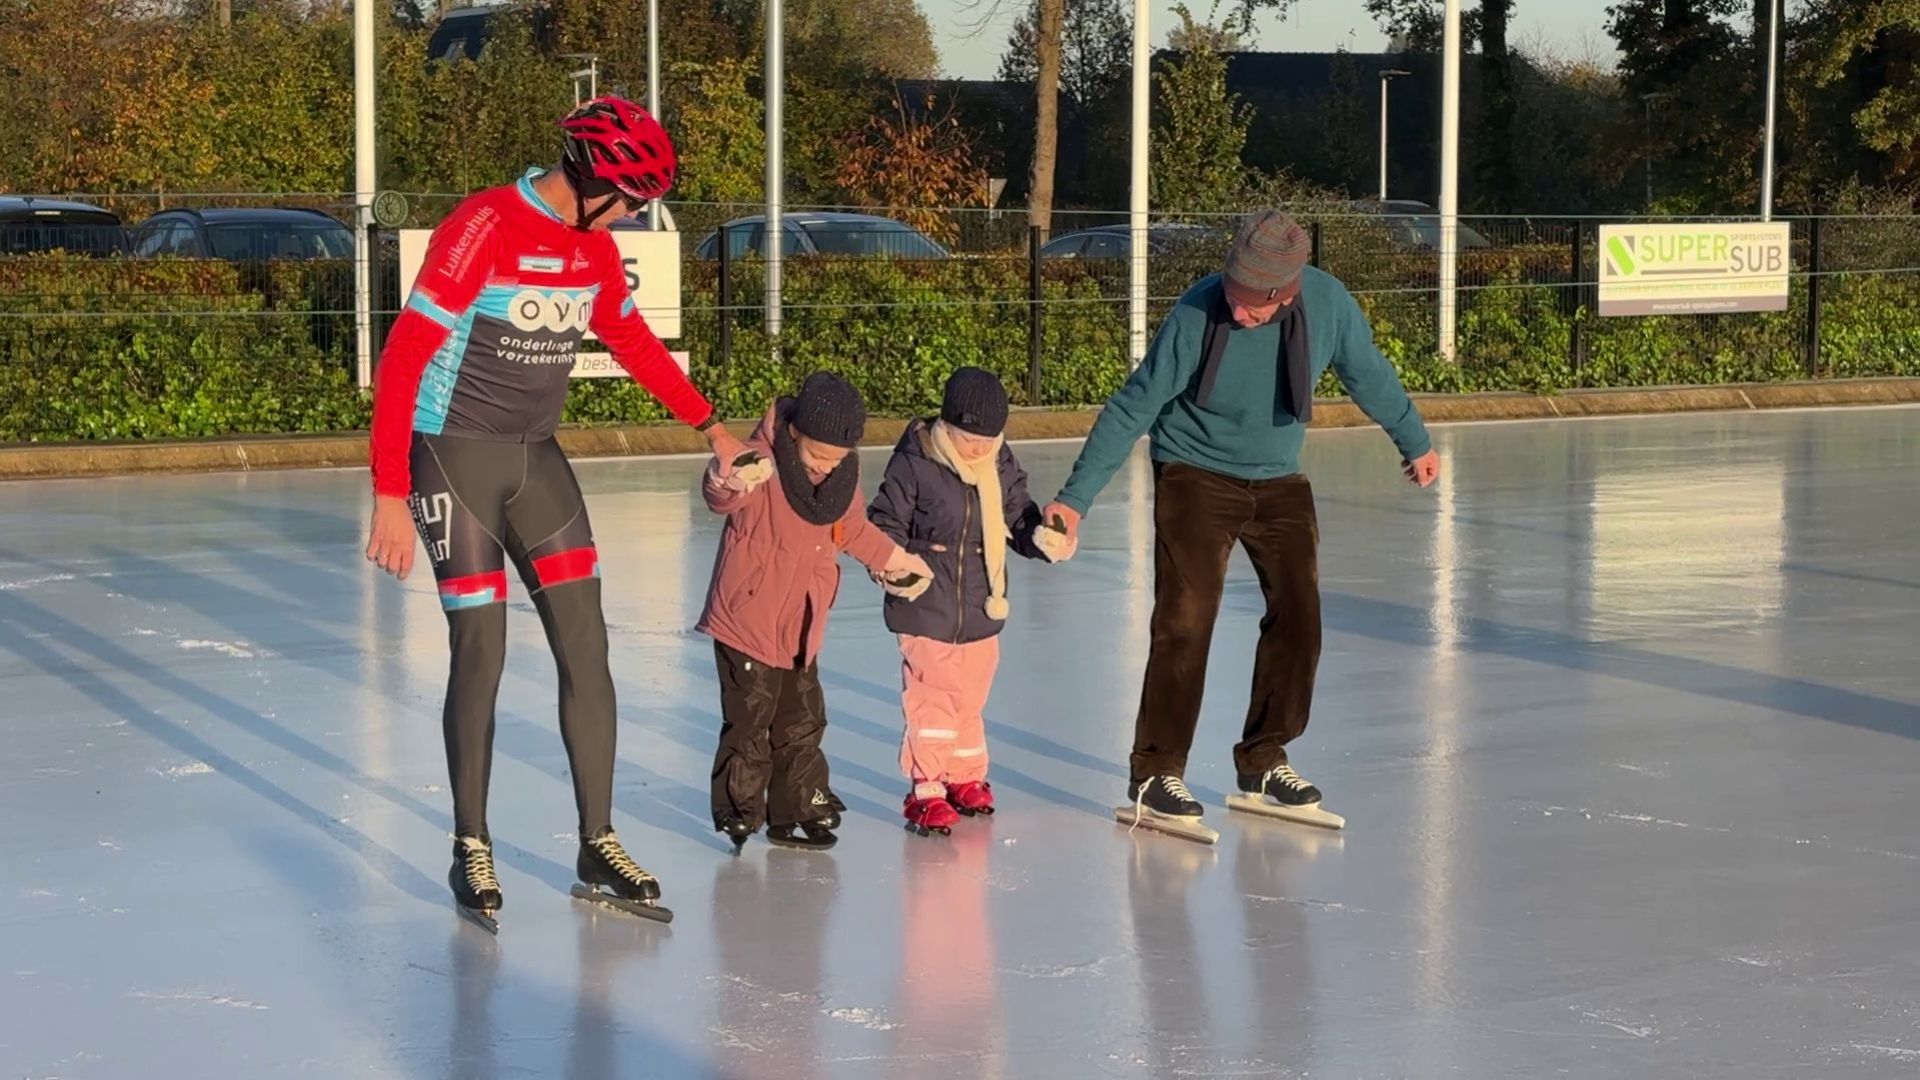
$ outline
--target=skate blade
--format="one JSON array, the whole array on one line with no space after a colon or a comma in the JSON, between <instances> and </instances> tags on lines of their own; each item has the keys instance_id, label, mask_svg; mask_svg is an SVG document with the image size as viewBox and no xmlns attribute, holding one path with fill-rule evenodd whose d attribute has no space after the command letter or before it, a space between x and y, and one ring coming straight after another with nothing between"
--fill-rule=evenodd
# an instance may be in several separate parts
<instances>
[{"instance_id":1,"label":"skate blade","mask_svg":"<svg viewBox=\"0 0 1920 1080\"><path fill-rule=\"evenodd\" d=\"M814 852L823 852L831 850L838 844L837 836L834 840L823 844L794 841L786 841L769 838L768 842L773 848L789 851Z\"/></svg>"},{"instance_id":2,"label":"skate blade","mask_svg":"<svg viewBox=\"0 0 1920 1080\"><path fill-rule=\"evenodd\" d=\"M580 884L574 884L570 891L573 898L631 915L661 923L670 923L674 916L671 910L656 903L629 900Z\"/></svg>"},{"instance_id":3,"label":"skate blade","mask_svg":"<svg viewBox=\"0 0 1920 1080\"><path fill-rule=\"evenodd\" d=\"M942 836L951 836L951 828L947 826L931 827L910 823L906 823L905 830L925 839L936 833Z\"/></svg>"},{"instance_id":4,"label":"skate blade","mask_svg":"<svg viewBox=\"0 0 1920 1080\"><path fill-rule=\"evenodd\" d=\"M982 816L993 816L995 808L990 806L989 807L969 809L956 806L956 811L964 817L970 818L977 815Z\"/></svg>"},{"instance_id":5,"label":"skate blade","mask_svg":"<svg viewBox=\"0 0 1920 1080\"><path fill-rule=\"evenodd\" d=\"M1346 822L1344 818L1316 805L1305 807L1291 807L1268 800L1264 795L1248 793L1236 793L1226 797L1225 802L1229 809L1280 820L1336 831L1344 829Z\"/></svg>"},{"instance_id":6,"label":"skate blade","mask_svg":"<svg viewBox=\"0 0 1920 1080\"><path fill-rule=\"evenodd\" d=\"M467 908L456 903L455 908L458 914L491 935L497 937L499 933L499 924L497 918L493 914L483 910Z\"/></svg>"},{"instance_id":7,"label":"skate blade","mask_svg":"<svg viewBox=\"0 0 1920 1080\"><path fill-rule=\"evenodd\" d=\"M1201 843L1210 845L1217 842L1219 834L1196 819L1185 819L1158 815L1149 810L1140 810L1136 816L1136 807L1131 804L1115 808L1115 818L1121 824L1131 827L1145 828Z\"/></svg>"}]
</instances>

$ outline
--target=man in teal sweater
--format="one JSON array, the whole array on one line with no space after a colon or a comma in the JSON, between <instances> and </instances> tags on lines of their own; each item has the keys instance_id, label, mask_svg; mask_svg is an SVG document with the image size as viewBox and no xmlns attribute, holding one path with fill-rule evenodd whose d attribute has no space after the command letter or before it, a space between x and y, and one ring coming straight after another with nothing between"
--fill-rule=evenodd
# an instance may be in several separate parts
<instances>
[{"instance_id":1,"label":"man in teal sweater","mask_svg":"<svg viewBox=\"0 0 1920 1080\"><path fill-rule=\"evenodd\" d=\"M1436 479L1441 466L1419 413L1372 339L1372 331L1353 297L1337 279L1307 265L1311 244L1304 230L1283 212L1265 211L1248 218L1234 241L1223 272L1192 286L1165 320L1140 368L1108 401L1057 500L1044 512L1077 536L1080 521L1143 434L1150 434L1155 475L1156 583L1151 642L1130 764L1130 798L1142 814L1196 823L1203 811L1182 780L1200 711L1202 687L1229 559L1236 543L1245 548L1259 577L1267 605L1256 653L1251 704L1234 758L1240 792L1281 808L1313 813L1322 794L1290 767L1285 746L1306 728L1321 642L1316 509L1298 460L1312 408L1312 387L1330 366L1361 409L1387 432L1400 452L1408 478L1424 488Z\"/></svg>"}]
</instances>

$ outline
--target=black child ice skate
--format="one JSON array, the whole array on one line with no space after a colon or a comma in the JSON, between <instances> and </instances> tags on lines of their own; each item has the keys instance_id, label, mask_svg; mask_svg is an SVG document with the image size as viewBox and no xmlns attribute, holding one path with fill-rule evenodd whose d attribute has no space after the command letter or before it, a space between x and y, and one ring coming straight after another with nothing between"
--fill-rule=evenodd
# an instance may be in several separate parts
<instances>
[{"instance_id":1,"label":"black child ice skate","mask_svg":"<svg viewBox=\"0 0 1920 1080\"><path fill-rule=\"evenodd\" d=\"M1335 830L1344 828L1345 819L1324 809L1320 790L1300 776L1290 765L1283 763L1262 773L1243 773L1236 776L1240 792L1227 798L1229 809Z\"/></svg>"},{"instance_id":2,"label":"black child ice skate","mask_svg":"<svg viewBox=\"0 0 1920 1080\"><path fill-rule=\"evenodd\" d=\"M1130 804L1115 809L1115 819L1134 828L1144 827L1212 845L1218 838L1218 833L1202 823L1203 808L1178 776L1161 775L1134 782L1129 789Z\"/></svg>"},{"instance_id":3,"label":"black child ice skate","mask_svg":"<svg viewBox=\"0 0 1920 1080\"><path fill-rule=\"evenodd\" d=\"M496 915L503 905L503 896L495 870L489 837L483 834L456 837L453 849L453 862L448 875L458 912L489 933L497 935L499 931Z\"/></svg>"},{"instance_id":4,"label":"black child ice skate","mask_svg":"<svg viewBox=\"0 0 1920 1080\"><path fill-rule=\"evenodd\" d=\"M842 824L842 815L846 812L847 807L837 794L829 790L824 793L826 798L826 810L819 820L822 826L829 830L838 830Z\"/></svg>"},{"instance_id":5,"label":"black child ice skate","mask_svg":"<svg viewBox=\"0 0 1920 1080\"><path fill-rule=\"evenodd\" d=\"M716 830L726 835L733 846L733 853L736 857L741 854L744 846L756 830L746 819L738 815L733 815L716 820Z\"/></svg>"},{"instance_id":6,"label":"black child ice skate","mask_svg":"<svg viewBox=\"0 0 1920 1080\"><path fill-rule=\"evenodd\" d=\"M790 825L778 825L768 826L767 835L768 842L778 847L809 851L826 851L837 845L837 836L827 824L828 820L837 820L837 814Z\"/></svg>"},{"instance_id":7,"label":"black child ice skate","mask_svg":"<svg viewBox=\"0 0 1920 1080\"><path fill-rule=\"evenodd\" d=\"M609 826L602 828L590 837L582 837L575 870L581 882L573 887L570 894L576 898L629 914L664 923L672 920L673 912L657 903L661 890L657 879L637 865L620 843L613 829Z\"/></svg>"}]
</instances>

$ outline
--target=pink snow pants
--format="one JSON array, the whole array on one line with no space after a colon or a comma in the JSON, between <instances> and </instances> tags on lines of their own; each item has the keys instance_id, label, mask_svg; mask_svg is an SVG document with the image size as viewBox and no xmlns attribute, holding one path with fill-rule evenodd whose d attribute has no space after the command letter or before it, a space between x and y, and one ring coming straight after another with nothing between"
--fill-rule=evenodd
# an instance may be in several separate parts
<instances>
[{"instance_id":1,"label":"pink snow pants","mask_svg":"<svg viewBox=\"0 0 1920 1080\"><path fill-rule=\"evenodd\" d=\"M999 661L998 637L958 646L917 636L901 635L905 729L901 755L901 770L911 781L943 784L985 780L989 763L984 730L984 713Z\"/></svg>"}]
</instances>

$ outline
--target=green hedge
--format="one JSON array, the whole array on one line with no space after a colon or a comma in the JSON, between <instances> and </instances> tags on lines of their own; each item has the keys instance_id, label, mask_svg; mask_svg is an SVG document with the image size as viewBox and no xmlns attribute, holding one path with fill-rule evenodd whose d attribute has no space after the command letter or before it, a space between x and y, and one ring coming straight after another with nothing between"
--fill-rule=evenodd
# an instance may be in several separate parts
<instances>
[{"instance_id":1,"label":"green hedge","mask_svg":"<svg viewBox=\"0 0 1920 1080\"><path fill-rule=\"evenodd\" d=\"M126 439L354 429L368 422L368 401L353 384L353 321L341 298L350 295L350 269L336 263L235 264L177 260L83 260L31 257L0 259L0 440ZM977 364L999 373L1020 405L1097 405L1128 375L1125 282L1067 261L1045 266L1043 365L1039 395L1028 393L1029 331L1026 267L1021 259L969 259L930 264L861 260L788 263L784 282L785 324L777 356L761 324L762 269L751 262L735 267L732 362L718 362L714 267L688 263L683 337L674 345L691 352L695 380L729 416L754 416L809 371L825 367L848 375L877 413L920 413L936 407L941 385L955 365ZM1487 285L1463 293L1457 366L1434 358L1435 327L1431 295L1390 289L1361 293L1381 348L1414 391L1554 390L1577 386L1692 384L1803 377L1806 283L1796 280L1791 310L1767 315L1599 319L1574 308L1568 288L1539 283L1545 266L1508 262ZM1821 373L1838 376L1920 375L1920 314L1910 276L1861 274L1825 278ZM570 395L565 419L576 424L664 419L659 405L631 382L583 380ZM1159 274L1150 286L1160 310L1181 282ZM1586 363L1576 372L1568 357L1575 326L1585 339ZM1331 376L1320 392L1340 393Z\"/></svg>"},{"instance_id":2,"label":"green hedge","mask_svg":"<svg viewBox=\"0 0 1920 1080\"><path fill-rule=\"evenodd\" d=\"M221 262L102 260L33 257L0 259L0 439L15 441L191 437L251 432L329 431L365 426L369 413L345 360L351 356L351 335L339 337L336 315L314 314L311 289L296 265L258 269L244 283L242 268Z\"/></svg>"}]
</instances>

